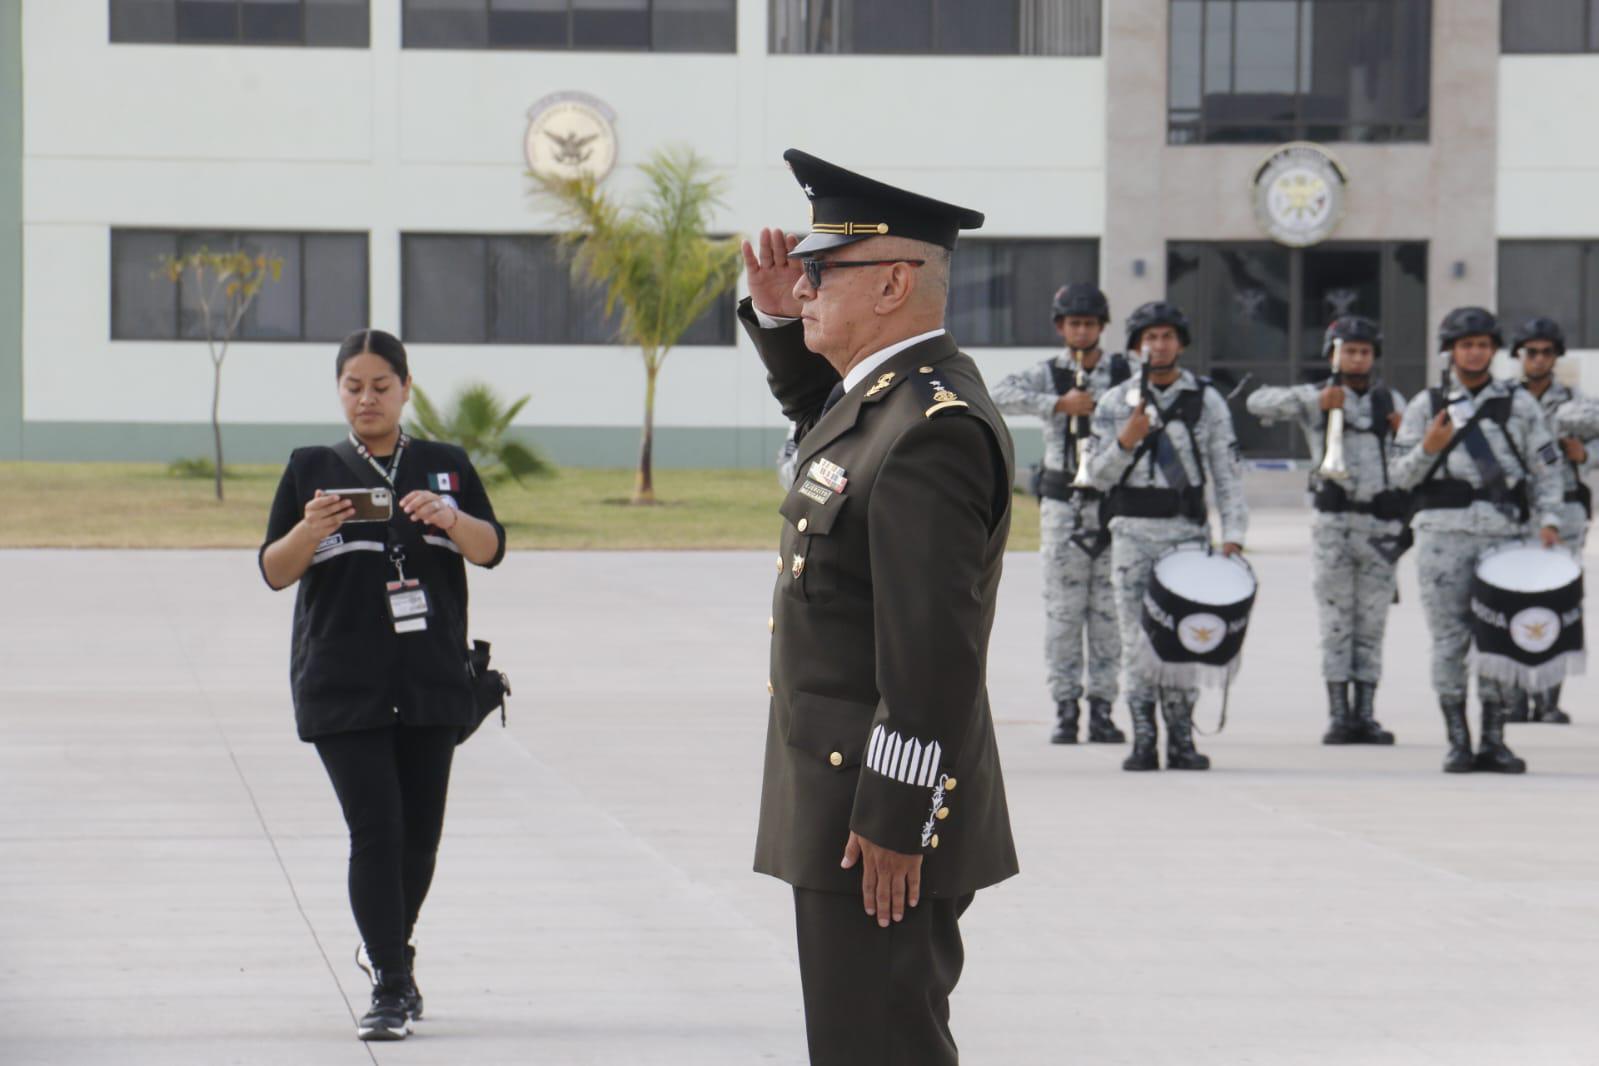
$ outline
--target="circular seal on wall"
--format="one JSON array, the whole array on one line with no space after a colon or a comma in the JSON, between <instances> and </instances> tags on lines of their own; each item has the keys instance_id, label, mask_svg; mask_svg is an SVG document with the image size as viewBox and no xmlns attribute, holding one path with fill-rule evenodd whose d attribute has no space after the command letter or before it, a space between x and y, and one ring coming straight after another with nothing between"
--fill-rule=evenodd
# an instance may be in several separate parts
<instances>
[{"instance_id":1,"label":"circular seal on wall","mask_svg":"<svg viewBox=\"0 0 1599 1066\"><path fill-rule=\"evenodd\" d=\"M1523 609L1511 618L1509 627L1512 640L1522 651L1535 655L1548 651L1559 638L1562 628L1559 616L1552 610L1545 607L1534 606Z\"/></svg>"},{"instance_id":2,"label":"circular seal on wall","mask_svg":"<svg viewBox=\"0 0 1599 1066\"><path fill-rule=\"evenodd\" d=\"M529 121L524 140L524 152L529 169L541 177L568 179L586 175L597 181L603 180L615 166L618 149L614 111L602 101L586 93L562 91L541 99L528 112Z\"/></svg>"},{"instance_id":3,"label":"circular seal on wall","mask_svg":"<svg viewBox=\"0 0 1599 1066\"><path fill-rule=\"evenodd\" d=\"M1254 213L1261 228L1272 240L1293 247L1307 247L1327 239L1335 231L1345 212L1348 178L1343 166L1326 150L1310 142L1292 142L1272 151L1255 171L1252 184Z\"/></svg>"}]
</instances>

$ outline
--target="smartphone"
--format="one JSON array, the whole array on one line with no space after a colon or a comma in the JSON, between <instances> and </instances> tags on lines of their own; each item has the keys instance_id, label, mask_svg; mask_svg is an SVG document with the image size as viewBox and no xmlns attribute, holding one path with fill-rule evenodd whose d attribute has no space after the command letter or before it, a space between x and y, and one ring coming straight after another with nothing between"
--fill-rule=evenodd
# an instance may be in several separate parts
<instances>
[{"instance_id":1,"label":"smartphone","mask_svg":"<svg viewBox=\"0 0 1599 1066\"><path fill-rule=\"evenodd\" d=\"M1463 428L1470 420L1475 412L1475 406L1470 395L1464 392L1459 392L1449 397L1447 410L1451 421L1456 430Z\"/></svg>"},{"instance_id":2,"label":"smartphone","mask_svg":"<svg viewBox=\"0 0 1599 1066\"><path fill-rule=\"evenodd\" d=\"M355 512L348 522L388 522L393 516L393 495L391 490L386 488L351 488L324 490L324 494L348 500L354 505Z\"/></svg>"}]
</instances>

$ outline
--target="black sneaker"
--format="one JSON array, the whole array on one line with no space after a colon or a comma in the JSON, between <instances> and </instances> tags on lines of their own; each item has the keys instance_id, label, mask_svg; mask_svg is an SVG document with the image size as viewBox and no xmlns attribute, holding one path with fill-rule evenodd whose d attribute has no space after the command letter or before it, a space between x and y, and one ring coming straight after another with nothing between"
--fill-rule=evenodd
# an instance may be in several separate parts
<instances>
[{"instance_id":1,"label":"black sneaker","mask_svg":"<svg viewBox=\"0 0 1599 1066\"><path fill-rule=\"evenodd\" d=\"M406 950L405 998L407 1015L413 1021L421 1020L423 1014L423 998L414 980L414 968L416 952L414 945L407 945ZM377 982L376 972L363 941L357 947L355 954L356 965L363 971L375 986Z\"/></svg>"},{"instance_id":2,"label":"black sneaker","mask_svg":"<svg viewBox=\"0 0 1599 1066\"><path fill-rule=\"evenodd\" d=\"M381 971L375 971L377 980L373 988L371 1009L358 1022L358 1038L364 1041L396 1041L405 1039L412 1031L406 1004L406 990L408 982L401 974L391 977Z\"/></svg>"}]
</instances>

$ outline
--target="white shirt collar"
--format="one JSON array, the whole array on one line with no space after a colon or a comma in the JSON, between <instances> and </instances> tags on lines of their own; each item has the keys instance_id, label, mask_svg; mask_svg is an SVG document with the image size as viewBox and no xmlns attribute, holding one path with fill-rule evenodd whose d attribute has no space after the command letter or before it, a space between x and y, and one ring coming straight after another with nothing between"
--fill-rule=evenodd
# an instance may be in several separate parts
<instances>
[{"instance_id":1,"label":"white shirt collar","mask_svg":"<svg viewBox=\"0 0 1599 1066\"><path fill-rule=\"evenodd\" d=\"M843 383L846 394L891 357L915 345L945 333L945 329L940 327L897 342L865 358L858 363L844 376Z\"/></svg>"}]
</instances>

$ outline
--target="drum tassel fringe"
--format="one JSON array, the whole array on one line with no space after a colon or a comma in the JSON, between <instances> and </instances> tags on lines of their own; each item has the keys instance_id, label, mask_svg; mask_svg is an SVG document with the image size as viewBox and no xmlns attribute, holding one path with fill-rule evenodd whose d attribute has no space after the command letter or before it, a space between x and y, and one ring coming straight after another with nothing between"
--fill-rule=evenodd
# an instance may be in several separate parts
<instances>
[{"instance_id":1,"label":"drum tassel fringe","mask_svg":"<svg viewBox=\"0 0 1599 1066\"><path fill-rule=\"evenodd\" d=\"M1200 663L1170 663L1159 658L1146 634L1140 634L1136 651L1139 671L1153 679L1160 687L1195 687L1224 688L1230 685L1241 665L1242 650L1225 666Z\"/></svg>"},{"instance_id":2,"label":"drum tassel fringe","mask_svg":"<svg viewBox=\"0 0 1599 1066\"><path fill-rule=\"evenodd\" d=\"M1537 666L1529 666L1509 657L1492 653L1484 654L1474 648L1472 654L1475 672L1484 679L1518 687L1529 692L1546 691L1572 677L1586 673L1586 650L1575 650L1562 653Z\"/></svg>"}]
</instances>

